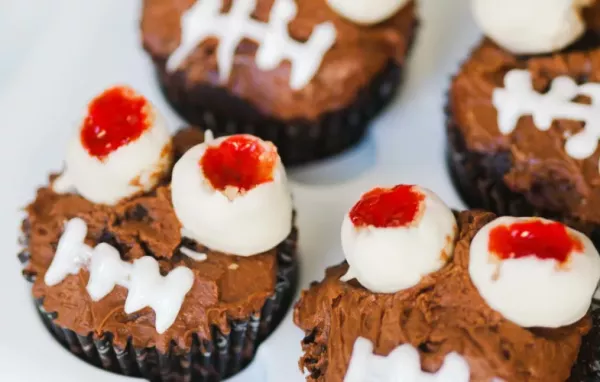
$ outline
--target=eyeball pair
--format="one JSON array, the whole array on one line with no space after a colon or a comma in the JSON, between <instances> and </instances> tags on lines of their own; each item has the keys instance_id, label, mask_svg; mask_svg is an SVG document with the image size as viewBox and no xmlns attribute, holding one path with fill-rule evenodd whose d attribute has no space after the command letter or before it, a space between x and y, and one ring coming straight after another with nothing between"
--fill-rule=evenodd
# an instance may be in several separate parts
<instances>
[{"instance_id":1,"label":"eyeball pair","mask_svg":"<svg viewBox=\"0 0 600 382\"><path fill-rule=\"evenodd\" d=\"M508 319L523 327L562 327L576 322L587 313L600 278L600 256L591 241L584 235L559 223L540 218L500 217L482 227L470 243L468 272L472 282L488 305ZM355 278L366 288L377 293L393 293L416 286L423 277L440 270L452 259L458 228L452 211L432 191L416 186L399 185L391 188L377 188L363 195L359 202L346 214L342 227L342 245L349 267L348 273L342 277L342 282Z\"/></svg>"},{"instance_id":2,"label":"eyeball pair","mask_svg":"<svg viewBox=\"0 0 600 382\"><path fill-rule=\"evenodd\" d=\"M171 138L164 119L146 99L128 87L115 87L105 91L90 102L83 122L68 147L65 170L52 184L56 192L75 192L94 203L112 205L156 187L172 171L171 184L172 204L186 235L213 250L243 256L249 256L268 251L284 240L291 231L293 208L285 171L276 149L272 144L250 135L235 135L214 140L209 132L206 141L188 150L173 168L173 152Z\"/></svg>"}]
</instances>

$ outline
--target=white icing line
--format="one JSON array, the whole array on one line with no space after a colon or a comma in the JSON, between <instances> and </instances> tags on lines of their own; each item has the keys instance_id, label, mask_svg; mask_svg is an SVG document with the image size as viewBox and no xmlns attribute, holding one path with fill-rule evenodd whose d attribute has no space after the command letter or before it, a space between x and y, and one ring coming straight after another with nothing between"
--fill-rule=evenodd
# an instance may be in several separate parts
<instances>
[{"instance_id":1,"label":"white icing line","mask_svg":"<svg viewBox=\"0 0 600 382\"><path fill-rule=\"evenodd\" d=\"M421 370L421 365L419 352L409 344L402 345L393 350L388 356L381 356L373 354L373 344L367 339L359 337L355 342L348 370L343 382L469 382L470 376L470 369L466 359L454 352L447 355L441 368L435 373L429 373Z\"/></svg>"},{"instance_id":2,"label":"white icing line","mask_svg":"<svg viewBox=\"0 0 600 382\"><path fill-rule=\"evenodd\" d=\"M200 253L189 248L183 247L180 248L181 253L182 253L192 259L199 262L205 261L207 258L207 254L205 253Z\"/></svg>"},{"instance_id":3,"label":"white icing line","mask_svg":"<svg viewBox=\"0 0 600 382\"><path fill-rule=\"evenodd\" d=\"M74 191L75 189L73 181L69 176L69 172L65 171L55 179L52 183L52 188L54 192L59 193L69 193Z\"/></svg>"},{"instance_id":4,"label":"white icing line","mask_svg":"<svg viewBox=\"0 0 600 382\"><path fill-rule=\"evenodd\" d=\"M210 143L214 141L214 135L212 131L213 130L207 129L204 133L204 142L206 143Z\"/></svg>"},{"instance_id":5,"label":"white icing line","mask_svg":"<svg viewBox=\"0 0 600 382\"><path fill-rule=\"evenodd\" d=\"M297 90L307 85L317 72L325 54L334 44L336 37L336 31L331 21L316 26L307 42L297 42L289 36L287 25L296 16L297 6L294 0L275 0L270 13L268 24L252 19L251 15L256 6L256 0L236 0L228 14L221 14L222 0L202 0L195 3L181 18L181 45L172 53L167 62L167 70L172 71L176 70L198 45L208 37L218 37L217 57L220 77L223 82L228 81L233 65L237 45L246 37L258 43L259 47L255 57L258 68L265 71L275 69L283 60L291 61L291 70L289 82L292 89Z\"/></svg>"},{"instance_id":6,"label":"white icing line","mask_svg":"<svg viewBox=\"0 0 600 382\"><path fill-rule=\"evenodd\" d=\"M87 267L90 273L90 278L86 288L93 300L98 301L110 293L117 284L129 289L124 308L126 314L130 314L147 306L152 308L155 312L156 318L156 329L158 333L164 333L174 322L181 308L184 298L193 285L194 275L190 269L182 266L173 269L168 275L163 277L160 273L158 261L148 255L136 260L132 264L121 260L118 250L106 243L101 243L93 249L84 243L87 232L87 225L81 218L74 218L67 222L64 232L59 242L55 256L45 276L44 280L47 285L52 286L61 282L70 274L77 274L82 268Z\"/></svg>"},{"instance_id":7,"label":"white icing line","mask_svg":"<svg viewBox=\"0 0 600 382\"><path fill-rule=\"evenodd\" d=\"M544 94L539 93L533 89L531 74L527 70L514 70L508 72L504 79L505 87L493 90L493 103L498 112L498 124L500 132L504 134L512 134L521 116L531 115L535 125L540 131L547 131L554 120L561 119L580 121L585 123L583 129L576 134L566 137L565 150L569 156L575 159L584 159L590 156L596 151L600 137L600 83L589 83L578 86L573 79L565 76L558 77L553 80L549 91ZM593 100L591 105L571 102L578 95L589 96Z\"/></svg>"},{"instance_id":8,"label":"white icing line","mask_svg":"<svg viewBox=\"0 0 600 382\"><path fill-rule=\"evenodd\" d=\"M58 244L54 258L44 277L45 283L49 286L53 286L59 283L70 274L76 275L81 268L89 264L93 249L84 243L87 233L87 224L82 219L76 218L69 221L65 224L64 232Z\"/></svg>"}]
</instances>

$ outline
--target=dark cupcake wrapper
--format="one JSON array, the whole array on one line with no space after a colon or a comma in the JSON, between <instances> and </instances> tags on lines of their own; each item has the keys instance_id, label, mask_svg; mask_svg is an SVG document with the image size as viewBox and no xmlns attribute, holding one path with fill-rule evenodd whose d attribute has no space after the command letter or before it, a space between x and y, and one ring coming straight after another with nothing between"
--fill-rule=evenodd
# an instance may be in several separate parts
<instances>
[{"instance_id":1,"label":"dark cupcake wrapper","mask_svg":"<svg viewBox=\"0 0 600 382\"><path fill-rule=\"evenodd\" d=\"M591 306L592 326L590 332L583 338L579 353L578 358L571 372L568 382L600 382L600 300L594 299Z\"/></svg>"},{"instance_id":2,"label":"dark cupcake wrapper","mask_svg":"<svg viewBox=\"0 0 600 382\"><path fill-rule=\"evenodd\" d=\"M315 120L303 119L283 120L262 114L255 106L223 89L202 83L189 87L183 72L167 73L163 62L158 61L156 66L161 87L166 98L175 110L188 122L204 129L209 129L217 136L245 133L255 135L272 142L276 145L283 162L287 165L299 164L333 155L342 151L359 142L366 132L369 122L393 99L401 79L401 67L392 61L364 88L360 92L351 104L341 109L324 113Z\"/></svg>"},{"instance_id":3,"label":"dark cupcake wrapper","mask_svg":"<svg viewBox=\"0 0 600 382\"><path fill-rule=\"evenodd\" d=\"M498 215L511 216L538 216L562 222L586 234L594 243L596 247L600 249L600 225L587 221L583 221L573 216L546 208L542 208L531 203L525 194L511 190L506 183L504 178L511 168L512 160L511 154L505 151L485 153L473 151L468 148L460 129L453 117L449 105L446 109L447 145L447 164L452 182L463 200L469 208L485 209Z\"/></svg>"},{"instance_id":4,"label":"dark cupcake wrapper","mask_svg":"<svg viewBox=\"0 0 600 382\"><path fill-rule=\"evenodd\" d=\"M215 325L212 329L212 340L201 339L197 334L192 335L192 348L188 350L179 349L173 342L167 353L162 353L155 348L135 348L130 341L124 349L113 344L111 333L106 333L100 338L91 333L84 336L76 333L55 323L56 313L46 311L43 307L43 299L34 300L35 304L44 324L55 338L59 342L70 352L88 363L108 371L128 376L141 377L153 382L217 382L238 372L246 366L254 356L258 345L278 326L292 302L297 284L298 270L296 251L297 231L295 230L277 249L277 280L274 294L267 299L260 312L255 313L247 319L228 321L231 329L228 334L221 333ZM25 252L19 256L23 263L27 263L29 255Z\"/></svg>"}]
</instances>

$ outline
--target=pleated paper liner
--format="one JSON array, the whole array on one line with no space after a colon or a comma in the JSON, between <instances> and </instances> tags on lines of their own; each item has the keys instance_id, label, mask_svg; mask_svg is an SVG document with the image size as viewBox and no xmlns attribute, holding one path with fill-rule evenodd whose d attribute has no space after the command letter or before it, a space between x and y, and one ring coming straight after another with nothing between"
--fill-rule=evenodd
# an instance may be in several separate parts
<instances>
[{"instance_id":1,"label":"pleated paper liner","mask_svg":"<svg viewBox=\"0 0 600 382\"><path fill-rule=\"evenodd\" d=\"M589 236L597 248L600 248L600 225L591 222L583 221L578 218L547 209L538 207L529 202L524 194L510 190L504 180L504 176L511 168L511 158L509 152L487 153L479 153L468 149L459 128L447 108L447 163L452 181L455 187L466 205L470 208L484 209L505 216L538 216L559 221L580 231Z\"/></svg>"},{"instance_id":2,"label":"pleated paper liner","mask_svg":"<svg viewBox=\"0 0 600 382\"><path fill-rule=\"evenodd\" d=\"M108 371L128 376L141 377L153 382L217 382L240 371L252 360L260 343L276 328L285 315L292 302L297 284L298 268L296 253L297 231L294 229L290 236L277 248L277 258L278 268L275 292L265 303L260 312L256 312L247 319L230 321L231 332L223 335L215 326L212 331L212 340L202 340L194 333L191 350L179 349L174 343L165 355L154 348L134 348L130 342L124 349L113 345L111 333L105 333L100 339L92 333L85 336L76 333L55 323L56 313L44 311L42 300L35 300L36 307L45 325L56 339L70 352L90 364ZM27 263L30 255L25 251L18 255L22 263ZM29 281L33 281L33 275L24 275ZM25 238L21 244L27 244Z\"/></svg>"},{"instance_id":3,"label":"pleated paper liner","mask_svg":"<svg viewBox=\"0 0 600 382\"><path fill-rule=\"evenodd\" d=\"M600 299L594 299L592 303L591 312L593 323L591 331L583 339L578 358L573 368L568 382L600 382Z\"/></svg>"}]
</instances>

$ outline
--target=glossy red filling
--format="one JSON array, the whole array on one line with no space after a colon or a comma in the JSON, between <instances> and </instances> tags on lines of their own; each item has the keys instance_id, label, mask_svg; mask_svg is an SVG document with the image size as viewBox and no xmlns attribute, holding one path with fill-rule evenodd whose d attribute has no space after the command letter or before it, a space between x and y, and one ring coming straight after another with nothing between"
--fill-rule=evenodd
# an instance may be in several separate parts
<instances>
[{"instance_id":1,"label":"glossy red filling","mask_svg":"<svg viewBox=\"0 0 600 382\"><path fill-rule=\"evenodd\" d=\"M506 225L498 226L490 231L489 243L488 247L489 251L497 256L501 259L516 259L530 256L534 256L542 260L549 259L554 259L561 263L566 262L573 251L582 251L583 245L580 240L570 235L566 227L562 224L555 222L546 222L536 219Z\"/></svg>"},{"instance_id":2,"label":"glossy red filling","mask_svg":"<svg viewBox=\"0 0 600 382\"><path fill-rule=\"evenodd\" d=\"M416 187L409 185L399 185L392 188L376 188L364 194L351 210L349 215L351 220L356 227L372 226L380 228L407 226L411 224L417 219L423 202L426 197Z\"/></svg>"},{"instance_id":3,"label":"glossy red filling","mask_svg":"<svg viewBox=\"0 0 600 382\"><path fill-rule=\"evenodd\" d=\"M102 159L121 147L139 138L150 126L148 115L148 103L145 98L136 94L132 89L125 87L114 87L107 90L90 102L87 115L83 123L80 135L82 145L88 152L92 156Z\"/></svg>"},{"instance_id":4,"label":"glossy red filling","mask_svg":"<svg viewBox=\"0 0 600 382\"><path fill-rule=\"evenodd\" d=\"M278 158L276 148L270 144L266 144L253 136L247 135L235 135L229 137L216 146L208 147L200 162L204 175L214 189L222 191L229 187L237 188L241 192L249 191L259 185L272 181L275 166Z\"/></svg>"}]
</instances>

